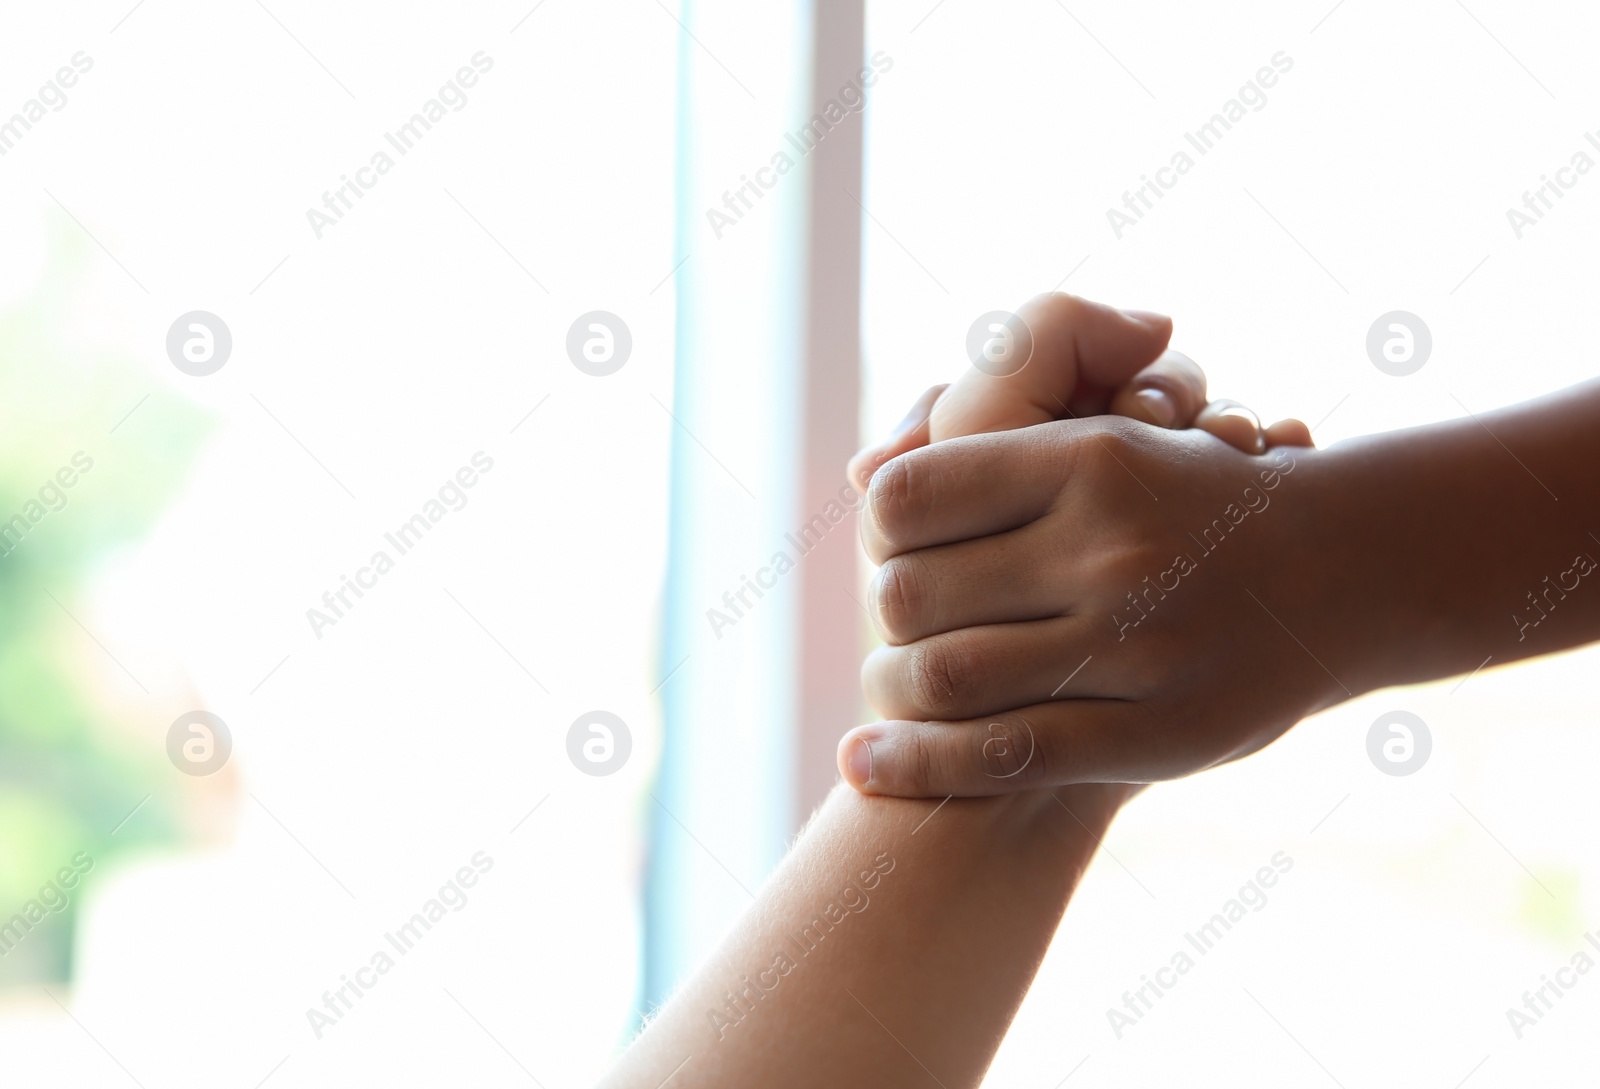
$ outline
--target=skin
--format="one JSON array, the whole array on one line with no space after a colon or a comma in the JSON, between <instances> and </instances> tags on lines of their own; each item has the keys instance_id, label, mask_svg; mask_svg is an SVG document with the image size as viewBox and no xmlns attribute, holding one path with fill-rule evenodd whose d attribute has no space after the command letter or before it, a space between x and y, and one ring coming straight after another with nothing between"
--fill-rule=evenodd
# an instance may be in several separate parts
<instances>
[{"instance_id":1,"label":"skin","mask_svg":"<svg viewBox=\"0 0 1600 1089\"><path fill-rule=\"evenodd\" d=\"M1600 517L1600 381L1482 416L1344 442L1329 450L1283 449L1252 457L1196 431L1162 431L1106 416L936 443L889 461L872 477L863 523L869 553L882 565L871 600L888 642L863 667L868 698L889 721L857 728L840 743L841 767L849 781L867 792L913 796L976 795L1073 782L1146 782L1186 775L1257 750L1312 713L1379 687L1439 679L1600 639Z\"/></svg>"},{"instance_id":2,"label":"skin","mask_svg":"<svg viewBox=\"0 0 1600 1089\"><path fill-rule=\"evenodd\" d=\"M977 1086L1034 977L1075 887L1116 811L1135 789L1111 784L938 803L862 796L843 786L832 794L725 941L650 1023L600 1085L644 1089L691 1085L705 1089L839 1085L887 1087ZM831 901L837 921L817 942L815 926ZM739 1017L728 1008L732 991L746 992Z\"/></svg>"},{"instance_id":3,"label":"skin","mask_svg":"<svg viewBox=\"0 0 1600 1089\"><path fill-rule=\"evenodd\" d=\"M1035 973L1085 867L1119 807L1140 788L1116 784L1093 784L942 804L866 797L846 788L835 791L713 956L653 1019L602 1085L656 1087L675 1078L697 1086L928 1085L978 1085ZM1052 418L1048 405L1086 415L1121 408L1180 427L1206 408L1204 376L1192 362L1165 349L1171 323L1152 315L1132 316L1065 296L1045 296L1023 310L1035 323L1034 352L1022 374L999 378L976 371L924 394L894 438L857 456L848 471L862 489L884 462L964 428L1012 431ZM1245 450L1265 444L1253 415L1221 405L1208 417ZM840 920L809 952L791 941L832 902L841 904ZM743 1011L730 1008L734 990L743 990Z\"/></svg>"},{"instance_id":4,"label":"skin","mask_svg":"<svg viewBox=\"0 0 1600 1089\"><path fill-rule=\"evenodd\" d=\"M1190 358L1169 349L1172 319L1146 311L1121 310L1060 292L1036 296L1016 312L1029 331L1031 349L1025 363L1012 373L995 375L971 366L952 384L932 387L920 397L890 439L857 453L848 466L849 479L864 492L878 468L902 454L950 438L1017 429L1062 419L1114 414L1161 428L1200 428L1248 454L1283 445L1310 446L1309 430L1299 420L1285 420L1263 429L1254 412L1232 400L1207 401L1205 374Z\"/></svg>"}]
</instances>

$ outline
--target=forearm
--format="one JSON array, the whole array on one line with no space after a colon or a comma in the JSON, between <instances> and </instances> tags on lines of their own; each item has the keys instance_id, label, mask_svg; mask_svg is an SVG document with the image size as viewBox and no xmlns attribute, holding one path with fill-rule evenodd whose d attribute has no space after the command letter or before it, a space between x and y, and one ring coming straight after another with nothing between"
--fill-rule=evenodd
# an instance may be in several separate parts
<instances>
[{"instance_id":1,"label":"forearm","mask_svg":"<svg viewBox=\"0 0 1600 1089\"><path fill-rule=\"evenodd\" d=\"M1305 501L1291 504L1297 523L1292 531L1316 577L1304 581L1302 601L1286 603L1312 617L1312 649L1325 648L1328 667L1355 693L1389 685L1422 681L1473 671L1491 656L1495 664L1571 647L1600 638L1600 414L1600 382L1591 382L1536 401L1447 423L1344 442L1303 458Z\"/></svg>"},{"instance_id":2,"label":"forearm","mask_svg":"<svg viewBox=\"0 0 1600 1089\"><path fill-rule=\"evenodd\" d=\"M848 789L836 790L721 947L661 1011L603 1084L653 1088L682 1064L675 1083L698 1086L927 1085L930 1073L948 1089L978 1084L1037 969L1073 890L1127 788L1090 786L985 799L952 799L946 803L863 797Z\"/></svg>"}]
</instances>

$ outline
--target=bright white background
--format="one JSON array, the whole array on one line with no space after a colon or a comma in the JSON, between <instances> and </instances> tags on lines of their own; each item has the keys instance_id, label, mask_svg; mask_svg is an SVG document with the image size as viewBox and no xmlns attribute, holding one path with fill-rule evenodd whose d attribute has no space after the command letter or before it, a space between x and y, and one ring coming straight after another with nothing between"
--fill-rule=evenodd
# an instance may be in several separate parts
<instances>
[{"instance_id":1,"label":"bright white background","mask_svg":"<svg viewBox=\"0 0 1600 1089\"><path fill-rule=\"evenodd\" d=\"M969 323L1057 285L1090 297L1174 315L1175 345L1207 369L1213 393L1313 424L1319 442L1463 414L1547 392L1596 374L1592 327L1600 169L1517 241L1504 211L1579 150L1598 121L1594 13L1571 4L1342 3L1188 4L915 2L870 5L869 46L895 56L869 114L866 259L867 432L885 434L921 390L960 371ZM1592 1072L1600 972L1592 973L1519 1041L1504 1016L1600 929L1595 649L1444 684L1375 694L1304 723L1278 744L1243 763L1149 791L1119 820L989 1078L998 1087L1070 1085L1459 1085L1520 1086ZM1119 1041L1105 1017L1280 849L1295 863L1271 896ZM1281 49L1294 68L1119 242L1105 215ZM1401 308L1421 315L1434 333L1433 359L1409 379L1382 375L1365 356L1366 331L1379 314ZM1398 708L1418 713L1432 728L1433 758L1408 778L1381 775L1366 758L1366 730L1381 713Z\"/></svg>"},{"instance_id":2,"label":"bright white background","mask_svg":"<svg viewBox=\"0 0 1600 1089\"><path fill-rule=\"evenodd\" d=\"M147 0L114 31L132 3L7 11L0 41L0 113L9 113L80 48L96 67L0 164L0 289L14 301L45 265L47 222L74 231L47 188L144 286L95 249L64 336L202 402L220 418L182 496L151 540L108 565L86 621L153 693L146 698L108 661L100 683L143 709L153 745L197 692L234 730L236 834L219 848L95 871L69 1019L40 995L5 995L0 1034L7 1078L38 1085L123 1085L174 1085L270 1085L528 1083L587 1085L633 1018L638 842L653 754L670 421L651 396L671 404L673 239L674 95L680 29L655 3L549 0L512 33L532 3L461 9L392 4L382 16L297 2L221 4ZM868 112L865 431L882 434L921 388L955 375L970 320L1055 286L1176 316L1175 344L1205 365L1217 393L1316 424L1318 442L1504 404L1593 374L1587 325L1600 178L1590 176L1519 242L1503 212L1577 149L1594 116L1593 17L1574 5L1451 4L1199 5L950 1L870 5L869 47L896 58ZM1592 651L1412 691L1381 693L1317 718L1249 762L1147 793L1110 837L994 1070L994 1085L1299 1084L1361 1084L1520 1085L1590 1069L1600 981L1592 975L1519 1042L1503 1014L1600 926ZM496 860L473 896L320 1042L303 1015L479 849ZM1296 861L1272 897L1120 1042L1104 1015L1277 850ZM496 468L345 620L316 640L303 614L480 449ZM480 48L496 66L345 220L317 241L303 214ZM1280 49L1296 66L1145 220L1116 240L1104 214ZM560 351L573 316L597 308L628 315L634 358L605 383L577 373ZM567 724L598 706L633 724L634 760L608 780L579 776L563 751ZM1434 331L1434 359L1407 380L1378 374L1362 348L1371 319L1392 308L1419 312ZM199 307L229 321L235 357L217 376L186 381L163 356L171 319ZM1431 724L1435 755L1416 776L1385 778L1366 760L1365 730L1379 713L1403 706ZM147 405L110 436L120 412L63 417L63 440L98 452L162 424Z\"/></svg>"},{"instance_id":3,"label":"bright white background","mask_svg":"<svg viewBox=\"0 0 1600 1089\"><path fill-rule=\"evenodd\" d=\"M146 1086L254 1086L288 1057L266 1085L531 1084L516 1062L547 1086L590 1084L634 1020L641 801L655 758L655 639L663 573L669 417L650 395L672 404L672 289L650 293L672 269L674 102L679 26L653 2L629 6L628 16L552 1L511 32L533 4L361 8L267 1L303 48L258 5L147 1L114 31L129 3L7 9L0 39L0 112L8 115L78 49L96 61L69 97L0 160L1 257L8 300L25 294L46 261L46 223L75 232L47 188L149 291L91 245L87 277L56 333L79 350L128 360L148 389L175 386L220 417L180 499L149 541L109 564L84 622L152 692L148 699L86 640L82 650L118 697L135 702L154 746L198 694L233 730L236 830L213 850L96 867L87 895L71 1021L38 990L6 996L0 1030L6 1084L131 1085L107 1053ZM450 915L319 1042L305 1016L478 850L495 860L462 911ZM343 620L316 639L305 615L481 449L495 467ZM494 68L319 242L304 215L481 49ZM634 337L630 363L604 382L577 372L563 351L568 324L593 308L624 312ZM189 309L213 310L232 327L234 356L214 377L187 379L165 359L166 327ZM622 715L635 739L631 763L609 779L579 775L565 756L567 725L594 707ZM163 422L153 400L108 434L138 394L113 410L64 415L61 441L104 460Z\"/></svg>"}]
</instances>

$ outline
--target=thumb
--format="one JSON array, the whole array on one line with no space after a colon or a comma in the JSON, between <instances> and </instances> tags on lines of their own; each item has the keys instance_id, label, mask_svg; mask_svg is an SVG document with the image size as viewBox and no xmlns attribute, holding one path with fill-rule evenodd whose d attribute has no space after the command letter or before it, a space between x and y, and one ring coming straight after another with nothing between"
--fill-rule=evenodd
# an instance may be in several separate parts
<instances>
[{"instance_id":1,"label":"thumb","mask_svg":"<svg viewBox=\"0 0 1600 1089\"><path fill-rule=\"evenodd\" d=\"M1142 311L1125 311L1067 294L1049 293L1030 300L1005 322L984 349L996 348L995 356L983 355L952 385L934 408L931 421L932 441L1023 427L1076 415L1090 415L1102 411L1108 392L1124 384L1161 354L1171 337L1171 319Z\"/></svg>"},{"instance_id":2,"label":"thumb","mask_svg":"<svg viewBox=\"0 0 1600 1089\"><path fill-rule=\"evenodd\" d=\"M1076 699L1055 701L981 719L947 722L890 721L857 727L842 738L837 753L838 768L845 779L861 793L902 797L984 796L1085 782L1142 783L1181 775L1191 765L1139 725L1148 718L1135 714L1127 700Z\"/></svg>"}]
</instances>

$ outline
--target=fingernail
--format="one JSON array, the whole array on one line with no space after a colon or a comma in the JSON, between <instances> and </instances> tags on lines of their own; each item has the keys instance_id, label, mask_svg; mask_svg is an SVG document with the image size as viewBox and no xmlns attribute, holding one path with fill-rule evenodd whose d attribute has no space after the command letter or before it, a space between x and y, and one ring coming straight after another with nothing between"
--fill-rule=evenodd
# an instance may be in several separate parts
<instances>
[{"instance_id":1,"label":"fingernail","mask_svg":"<svg viewBox=\"0 0 1600 1089\"><path fill-rule=\"evenodd\" d=\"M870 746L865 738L857 738L850 743L846 755L845 766L846 776L853 786L860 787L871 784L873 771L873 758Z\"/></svg>"},{"instance_id":2,"label":"fingernail","mask_svg":"<svg viewBox=\"0 0 1600 1089\"><path fill-rule=\"evenodd\" d=\"M1217 413L1222 416L1242 418L1249 421L1259 428L1261 424L1258 414L1246 406L1235 402L1227 402L1218 408Z\"/></svg>"},{"instance_id":3,"label":"fingernail","mask_svg":"<svg viewBox=\"0 0 1600 1089\"><path fill-rule=\"evenodd\" d=\"M911 408L903 419L896 426L891 434L890 442L900 438L926 420L931 414L931 403L925 405L919 402Z\"/></svg>"},{"instance_id":4,"label":"fingernail","mask_svg":"<svg viewBox=\"0 0 1600 1089\"><path fill-rule=\"evenodd\" d=\"M1150 327L1157 327L1171 323L1171 317L1151 311L1132 309L1124 309L1119 311L1126 317Z\"/></svg>"},{"instance_id":5,"label":"fingernail","mask_svg":"<svg viewBox=\"0 0 1600 1089\"><path fill-rule=\"evenodd\" d=\"M1218 415L1227 418L1236 418L1248 422L1253 428L1255 435L1254 449L1257 454L1264 452L1266 448L1262 425L1257 413L1246 406L1235 402L1227 402L1218 411Z\"/></svg>"},{"instance_id":6,"label":"fingernail","mask_svg":"<svg viewBox=\"0 0 1600 1089\"><path fill-rule=\"evenodd\" d=\"M1145 408L1155 423L1164 428L1171 428L1177 419L1178 407L1173 398L1164 390L1157 388L1145 388L1134 392L1135 400Z\"/></svg>"},{"instance_id":7,"label":"fingernail","mask_svg":"<svg viewBox=\"0 0 1600 1089\"><path fill-rule=\"evenodd\" d=\"M948 388L948 384L939 384L926 389L917 399L901 422L896 428L891 438L891 443L900 438L929 419L933 408Z\"/></svg>"}]
</instances>

